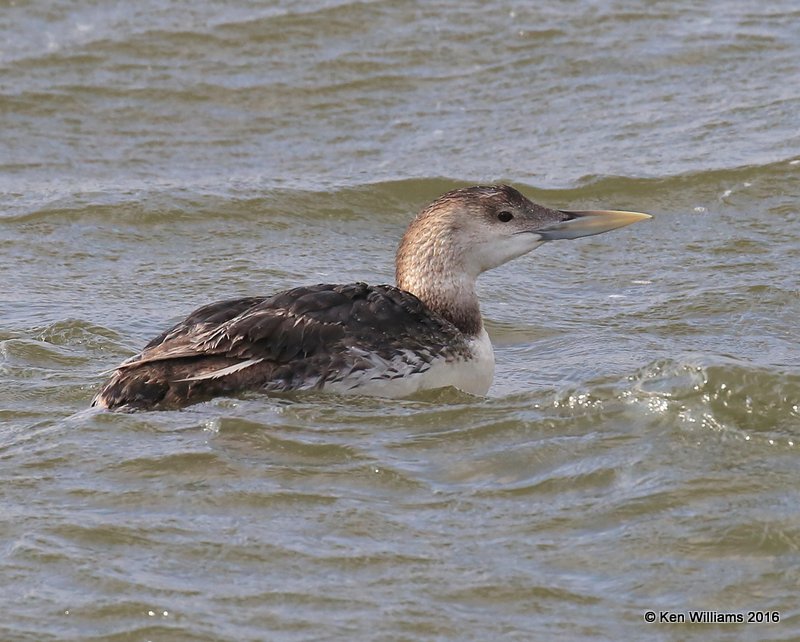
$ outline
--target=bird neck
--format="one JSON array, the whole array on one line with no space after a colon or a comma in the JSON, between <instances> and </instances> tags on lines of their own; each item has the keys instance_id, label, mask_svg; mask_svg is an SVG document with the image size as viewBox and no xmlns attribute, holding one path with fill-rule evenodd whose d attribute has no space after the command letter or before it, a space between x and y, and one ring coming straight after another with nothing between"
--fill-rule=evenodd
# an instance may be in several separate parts
<instances>
[{"instance_id":1,"label":"bird neck","mask_svg":"<svg viewBox=\"0 0 800 642\"><path fill-rule=\"evenodd\" d=\"M461 252L454 248L447 235L432 233L436 230L421 230L412 225L404 236L397 253L396 264L396 282L398 287L416 296L432 311L443 317L467 336L477 336L483 328L479 304L475 288L477 275L471 274Z\"/></svg>"}]
</instances>

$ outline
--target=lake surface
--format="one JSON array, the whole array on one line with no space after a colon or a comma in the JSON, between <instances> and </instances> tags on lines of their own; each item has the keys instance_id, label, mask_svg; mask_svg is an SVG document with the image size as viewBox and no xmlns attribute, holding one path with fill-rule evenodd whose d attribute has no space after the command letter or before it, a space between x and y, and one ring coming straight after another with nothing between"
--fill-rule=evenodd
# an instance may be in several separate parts
<instances>
[{"instance_id":1,"label":"lake surface","mask_svg":"<svg viewBox=\"0 0 800 642\"><path fill-rule=\"evenodd\" d=\"M523 2L144 2L1 1L0 10L0 640L710 640L796 640L800 635L800 10L796 2L557 2L538 8ZM444 191L471 183L510 182L532 199L559 208L616 208L651 212L654 220L590 239L552 243L481 278L479 294L498 362L494 385L486 399L444 390L400 401L313 395L219 399L175 412L119 414L86 410L109 369L199 305L222 298L272 293L297 284L346 281L392 282L395 244L415 212ZM780 622L729 624L645 623L649 610L688 617L689 611L779 613Z\"/></svg>"}]
</instances>

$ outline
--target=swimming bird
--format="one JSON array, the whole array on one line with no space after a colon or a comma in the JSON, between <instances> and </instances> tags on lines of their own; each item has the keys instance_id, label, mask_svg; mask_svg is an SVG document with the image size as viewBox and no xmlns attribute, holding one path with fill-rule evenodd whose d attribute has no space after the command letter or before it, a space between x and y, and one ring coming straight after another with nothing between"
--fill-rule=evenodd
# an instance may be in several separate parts
<instances>
[{"instance_id":1,"label":"swimming bird","mask_svg":"<svg viewBox=\"0 0 800 642\"><path fill-rule=\"evenodd\" d=\"M447 192L422 210L407 228L396 253L396 285L330 284L297 287L271 296L230 299L201 307L148 343L140 353L118 365L91 405L116 410L171 409L223 395L252 391L318 390L402 398L421 390L451 386L474 395L486 395L492 382L495 362L492 346L482 320L475 286L478 275L527 253L546 242L599 234L651 217L643 213L605 210L571 211L552 209L534 203L508 185L472 186Z\"/></svg>"}]
</instances>

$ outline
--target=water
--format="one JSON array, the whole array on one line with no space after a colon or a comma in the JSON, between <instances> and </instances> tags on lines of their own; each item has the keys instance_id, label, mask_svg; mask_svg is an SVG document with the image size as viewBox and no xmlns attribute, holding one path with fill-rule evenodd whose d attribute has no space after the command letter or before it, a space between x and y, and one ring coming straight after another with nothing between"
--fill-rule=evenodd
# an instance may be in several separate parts
<instances>
[{"instance_id":1,"label":"water","mask_svg":"<svg viewBox=\"0 0 800 642\"><path fill-rule=\"evenodd\" d=\"M793 2L714 1L693 8L673 3L478 3L226 2L57 3L4 1L0 5L0 465L0 640L613 639L798 639L800 578L800 352L796 336L800 306L800 133L800 13ZM393 248L415 210L454 186L509 181L535 200L563 208L611 207L652 212L655 220L594 238L551 244L481 278L480 292L499 367L486 400L442 390L401 402L308 395L219 399L181 411L119 415L85 410L108 369L201 303L323 281L391 282ZM646 610L685 614L692 609L725 612L778 611L781 622L766 624L645 624Z\"/></svg>"}]
</instances>

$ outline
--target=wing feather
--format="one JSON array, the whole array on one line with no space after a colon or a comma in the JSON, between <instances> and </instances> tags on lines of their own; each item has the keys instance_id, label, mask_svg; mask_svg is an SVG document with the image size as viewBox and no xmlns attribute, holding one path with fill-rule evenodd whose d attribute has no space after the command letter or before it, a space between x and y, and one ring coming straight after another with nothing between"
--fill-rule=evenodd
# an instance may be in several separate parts
<instances>
[{"instance_id":1,"label":"wing feather","mask_svg":"<svg viewBox=\"0 0 800 642\"><path fill-rule=\"evenodd\" d=\"M349 377L347 384L354 388L365 381L398 377L427 370L435 357L450 359L469 356L468 341L454 325L426 308L416 296L388 285L374 286L357 283L345 285L321 285L291 289L269 298L257 297L224 301L199 308L183 320L151 341L141 353L122 363L95 398L93 405L109 408L141 408L178 407L218 395L250 390L279 391L322 388Z\"/></svg>"},{"instance_id":2,"label":"wing feather","mask_svg":"<svg viewBox=\"0 0 800 642\"><path fill-rule=\"evenodd\" d=\"M391 337L396 345L411 347L430 345L445 331L451 336L458 333L450 323L431 312L414 296L391 286L369 286L363 283L342 285L320 285L295 288L269 298L253 297L223 301L202 307L149 343L141 353L122 363L117 369L128 369L154 362L201 357L217 356L244 360L258 360L281 364L327 351L335 357L337 344L340 348L357 347L367 352L389 351L385 358L390 358L397 349L376 340L382 337Z\"/></svg>"}]
</instances>

